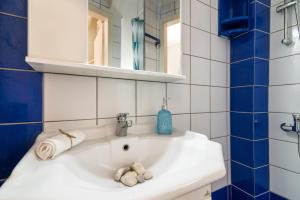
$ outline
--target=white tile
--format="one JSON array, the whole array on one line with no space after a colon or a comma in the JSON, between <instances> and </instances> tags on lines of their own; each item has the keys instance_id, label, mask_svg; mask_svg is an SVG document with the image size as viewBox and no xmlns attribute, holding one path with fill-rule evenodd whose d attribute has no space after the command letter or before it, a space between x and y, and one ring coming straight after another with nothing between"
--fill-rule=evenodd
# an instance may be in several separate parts
<instances>
[{"instance_id":1,"label":"white tile","mask_svg":"<svg viewBox=\"0 0 300 200\"><path fill-rule=\"evenodd\" d=\"M191 0L191 25L194 27L210 32L210 18L207 16L210 16L210 7L202 3L197 0Z\"/></svg>"},{"instance_id":2,"label":"white tile","mask_svg":"<svg viewBox=\"0 0 300 200\"><path fill-rule=\"evenodd\" d=\"M191 59L191 83L194 84L205 85L209 85L210 83L210 60L196 57L192 56Z\"/></svg>"},{"instance_id":3,"label":"white tile","mask_svg":"<svg viewBox=\"0 0 300 200\"><path fill-rule=\"evenodd\" d=\"M225 86L230 87L230 64L227 64L227 85Z\"/></svg>"},{"instance_id":4,"label":"white tile","mask_svg":"<svg viewBox=\"0 0 300 200\"><path fill-rule=\"evenodd\" d=\"M292 28L293 36L293 40L295 43L293 46L289 47L282 45L281 40L282 42L283 36L283 31L279 31L275 33L271 34L270 39L270 57L271 59L275 58L282 57L286 56L300 53L300 45L299 34L296 26ZM290 27L289 30L291 29Z\"/></svg>"},{"instance_id":5,"label":"white tile","mask_svg":"<svg viewBox=\"0 0 300 200\"><path fill-rule=\"evenodd\" d=\"M173 130L176 132L184 132L191 129L190 126L190 115L188 114L184 114L182 115L174 115L172 116L172 120Z\"/></svg>"},{"instance_id":6,"label":"white tile","mask_svg":"<svg viewBox=\"0 0 300 200\"><path fill-rule=\"evenodd\" d=\"M165 83L147 82L142 81L138 81L137 84L137 114L138 116L151 115L156 115L161 108L163 103L163 98L166 98L166 85Z\"/></svg>"},{"instance_id":7,"label":"white tile","mask_svg":"<svg viewBox=\"0 0 300 200\"><path fill-rule=\"evenodd\" d=\"M116 117L117 113L127 112L131 116L135 116L135 82L130 80L113 79L103 78L99 78L98 81L98 116L101 118Z\"/></svg>"},{"instance_id":8,"label":"white tile","mask_svg":"<svg viewBox=\"0 0 300 200\"><path fill-rule=\"evenodd\" d=\"M231 147L230 136L231 135L227 136L227 152L228 160L232 159L231 158Z\"/></svg>"},{"instance_id":9,"label":"white tile","mask_svg":"<svg viewBox=\"0 0 300 200\"><path fill-rule=\"evenodd\" d=\"M226 172L227 172L225 176L217 181L213 183L212 184L212 190L213 192L218 190L228 185L228 162L225 162Z\"/></svg>"},{"instance_id":10,"label":"white tile","mask_svg":"<svg viewBox=\"0 0 300 200\"><path fill-rule=\"evenodd\" d=\"M189 85L179 84L168 84L167 87L167 92L168 108L171 112L171 113L175 114L190 113L190 87Z\"/></svg>"},{"instance_id":11,"label":"white tile","mask_svg":"<svg viewBox=\"0 0 300 200\"><path fill-rule=\"evenodd\" d=\"M182 1L183 0L179 1L181 2L181 17L182 23L188 24L189 26L190 22L190 0L184 0Z\"/></svg>"},{"instance_id":12,"label":"white tile","mask_svg":"<svg viewBox=\"0 0 300 200\"><path fill-rule=\"evenodd\" d=\"M291 114L277 113L269 113L269 137L272 138L276 139L281 140L292 142L297 142L298 137L297 136L296 134L292 133L287 133L281 130L280 125L283 123L289 124L293 124L293 118Z\"/></svg>"},{"instance_id":13,"label":"white tile","mask_svg":"<svg viewBox=\"0 0 300 200\"><path fill-rule=\"evenodd\" d=\"M155 44L147 42L145 42L145 55L148 59L149 58L156 60L157 59L156 54L157 56L156 50L157 50L155 46Z\"/></svg>"},{"instance_id":14,"label":"white tile","mask_svg":"<svg viewBox=\"0 0 300 200\"><path fill-rule=\"evenodd\" d=\"M196 56L210 59L210 34L204 31L199 30L195 28L191 28L191 41L192 39L191 48L191 54Z\"/></svg>"},{"instance_id":15,"label":"white tile","mask_svg":"<svg viewBox=\"0 0 300 200\"><path fill-rule=\"evenodd\" d=\"M121 44L119 43L112 43L111 47L112 49L112 57L115 58L121 58Z\"/></svg>"},{"instance_id":16,"label":"white tile","mask_svg":"<svg viewBox=\"0 0 300 200\"><path fill-rule=\"evenodd\" d=\"M214 9L218 9L218 0L211 0L211 7L216 8Z\"/></svg>"},{"instance_id":17,"label":"white tile","mask_svg":"<svg viewBox=\"0 0 300 200\"><path fill-rule=\"evenodd\" d=\"M298 151L298 144L296 143L287 142L270 139L269 141L270 155L270 164L299 173L300 173L300 161Z\"/></svg>"},{"instance_id":18,"label":"white tile","mask_svg":"<svg viewBox=\"0 0 300 200\"><path fill-rule=\"evenodd\" d=\"M217 36L212 34L211 35L211 59L223 62L226 62L227 60L227 46L228 40Z\"/></svg>"},{"instance_id":19,"label":"white tile","mask_svg":"<svg viewBox=\"0 0 300 200\"><path fill-rule=\"evenodd\" d=\"M155 126L156 128L157 120L157 116L146 116L144 117L137 117L137 124L139 125L148 124L152 124L154 128Z\"/></svg>"},{"instance_id":20,"label":"white tile","mask_svg":"<svg viewBox=\"0 0 300 200\"><path fill-rule=\"evenodd\" d=\"M208 5L210 5L210 1L212 0L198 0Z\"/></svg>"},{"instance_id":21,"label":"white tile","mask_svg":"<svg viewBox=\"0 0 300 200\"><path fill-rule=\"evenodd\" d=\"M75 119L91 119L96 118L96 78L91 77L75 76L66 75L48 74L44 74L44 121L74 120Z\"/></svg>"},{"instance_id":22,"label":"white tile","mask_svg":"<svg viewBox=\"0 0 300 200\"><path fill-rule=\"evenodd\" d=\"M284 1L282 0L271 0L271 6L275 6L275 5L280 3Z\"/></svg>"},{"instance_id":23,"label":"white tile","mask_svg":"<svg viewBox=\"0 0 300 200\"><path fill-rule=\"evenodd\" d=\"M200 114L192 114L191 117L191 130L195 132L200 133L206 135L209 139L210 137L210 114L208 113L202 113Z\"/></svg>"},{"instance_id":24,"label":"white tile","mask_svg":"<svg viewBox=\"0 0 300 200\"><path fill-rule=\"evenodd\" d=\"M211 25L211 33L216 34L217 36L218 32L218 11L216 9L212 8L211 9L211 23L210 21Z\"/></svg>"},{"instance_id":25,"label":"white tile","mask_svg":"<svg viewBox=\"0 0 300 200\"><path fill-rule=\"evenodd\" d=\"M227 85L227 64L222 62L212 61L211 62L211 85L214 86L226 87Z\"/></svg>"},{"instance_id":26,"label":"white tile","mask_svg":"<svg viewBox=\"0 0 300 200\"><path fill-rule=\"evenodd\" d=\"M275 86L269 87L269 100L270 98L269 105L269 111L272 112L280 112L299 113L300 111L300 106L299 101L300 103L300 84L296 85Z\"/></svg>"},{"instance_id":27,"label":"white tile","mask_svg":"<svg viewBox=\"0 0 300 200\"><path fill-rule=\"evenodd\" d=\"M222 148L224 160L228 160L229 159L228 152L228 143L227 145L228 141L228 137L226 136L227 137L222 137L213 139L211 140L219 143L222 145Z\"/></svg>"},{"instance_id":28,"label":"white tile","mask_svg":"<svg viewBox=\"0 0 300 200\"><path fill-rule=\"evenodd\" d=\"M226 88L215 87L211 87L211 111L214 112L221 112L226 111L226 97L227 99L226 92Z\"/></svg>"},{"instance_id":29,"label":"white tile","mask_svg":"<svg viewBox=\"0 0 300 200\"><path fill-rule=\"evenodd\" d=\"M227 171L228 185L231 185L232 181L231 180L231 161L229 161L231 160L227 161L227 167L228 165Z\"/></svg>"},{"instance_id":30,"label":"white tile","mask_svg":"<svg viewBox=\"0 0 300 200\"><path fill-rule=\"evenodd\" d=\"M224 112L220 113L211 113L211 138L215 138L227 136L228 135L227 128L227 112Z\"/></svg>"},{"instance_id":31,"label":"white tile","mask_svg":"<svg viewBox=\"0 0 300 200\"><path fill-rule=\"evenodd\" d=\"M182 69L182 73L185 77L186 75L186 79L180 81L176 81L176 83L184 83L189 84L190 82L190 76L191 64L191 60L190 55L182 55L181 61L182 65L181 64Z\"/></svg>"},{"instance_id":32,"label":"white tile","mask_svg":"<svg viewBox=\"0 0 300 200\"><path fill-rule=\"evenodd\" d=\"M210 87L206 86L200 86L192 85L191 88L191 112L194 113L205 112L209 112L210 110Z\"/></svg>"},{"instance_id":33,"label":"white tile","mask_svg":"<svg viewBox=\"0 0 300 200\"><path fill-rule=\"evenodd\" d=\"M299 199L300 193L299 187L300 179L300 174L298 174L282 169L272 166L270 166L270 190L274 192L279 195L283 196L289 199L295 199L293 200Z\"/></svg>"},{"instance_id":34,"label":"white tile","mask_svg":"<svg viewBox=\"0 0 300 200\"><path fill-rule=\"evenodd\" d=\"M300 55L294 55L296 56L292 56L273 60L270 61L270 85L290 84L300 83L300 75L299 77L300 71Z\"/></svg>"},{"instance_id":35,"label":"white tile","mask_svg":"<svg viewBox=\"0 0 300 200\"><path fill-rule=\"evenodd\" d=\"M145 58L145 70L148 71L152 71L156 72L157 70L157 65L156 67L157 63L156 60L151 59L147 58Z\"/></svg>"},{"instance_id":36,"label":"white tile","mask_svg":"<svg viewBox=\"0 0 300 200\"><path fill-rule=\"evenodd\" d=\"M226 103L226 111L230 111L230 88L231 87L227 88L226 92L227 90L226 94L227 96Z\"/></svg>"},{"instance_id":37,"label":"white tile","mask_svg":"<svg viewBox=\"0 0 300 200\"><path fill-rule=\"evenodd\" d=\"M44 131L47 132L57 131L59 129L67 130L71 130L85 128L96 127L96 119L92 120L85 120L73 121L69 121L51 122L46 122L43 124L44 128Z\"/></svg>"},{"instance_id":38,"label":"white tile","mask_svg":"<svg viewBox=\"0 0 300 200\"><path fill-rule=\"evenodd\" d=\"M190 46L190 38L191 40L190 33L190 27L186 25L182 24L181 27L181 44L182 52L185 54L190 54L191 49Z\"/></svg>"}]
</instances>

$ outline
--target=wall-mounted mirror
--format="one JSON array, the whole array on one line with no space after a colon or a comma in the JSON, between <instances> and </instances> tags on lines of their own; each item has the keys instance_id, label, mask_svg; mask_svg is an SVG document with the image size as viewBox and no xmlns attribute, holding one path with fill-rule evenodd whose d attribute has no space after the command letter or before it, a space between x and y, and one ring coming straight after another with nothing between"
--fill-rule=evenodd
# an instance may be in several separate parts
<instances>
[{"instance_id":1,"label":"wall-mounted mirror","mask_svg":"<svg viewBox=\"0 0 300 200\"><path fill-rule=\"evenodd\" d=\"M152 71L173 74L181 74L181 38L180 15L180 0L89 0L88 23L88 63L90 64L124 68L126 69Z\"/></svg>"},{"instance_id":2,"label":"wall-mounted mirror","mask_svg":"<svg viewBox=\"0 0 300 200\"><path fill-rule=\"evenodd\" d=\"M28 0L28 55L26 60L35 70L43 72L109 77L143 80L175 81L180 80L185 78L181 69L181 59L182 55L181 46L181 34L180 5L186 0L73 0Z\"/></svg>"}]
</instances>

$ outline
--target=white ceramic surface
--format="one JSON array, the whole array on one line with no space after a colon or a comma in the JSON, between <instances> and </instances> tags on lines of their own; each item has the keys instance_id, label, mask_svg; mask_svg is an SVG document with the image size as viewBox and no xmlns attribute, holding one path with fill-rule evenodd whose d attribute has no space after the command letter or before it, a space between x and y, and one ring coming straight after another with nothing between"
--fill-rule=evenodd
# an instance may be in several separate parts
<instances>
[{"instance_id":1,"label":"white ceramic surface","mask_svg":"<svg viewBox=\"0 0 300 200\"><path fill-rule=\"evenodd\" d=\"M108 200L113 199L131 200L136 199L171 199L209 184L223 177L226 172L220 143L209 141L205 135L189 132L182 134L175 134L172 136L159 136L152 134L144 134L140 135L132 134L126 137L120 138L114 136L98 137L99 133L98 129L82 129L88 136L89 140L82 143L71 150L50 161L41 161L36 158L32 148L19 163L8 180L4 184L0 190L0 199L19 200L56 200L67 199L78 200L87 199L91 200L102 199ZM116 170L121 167L131 163L137 161L141 162L154 174L154 178L144 183L130 188L114 181L113 176ZM123 151L123 144L128 144L130 147L128 151Z\"/></svg>"}]
</instances>

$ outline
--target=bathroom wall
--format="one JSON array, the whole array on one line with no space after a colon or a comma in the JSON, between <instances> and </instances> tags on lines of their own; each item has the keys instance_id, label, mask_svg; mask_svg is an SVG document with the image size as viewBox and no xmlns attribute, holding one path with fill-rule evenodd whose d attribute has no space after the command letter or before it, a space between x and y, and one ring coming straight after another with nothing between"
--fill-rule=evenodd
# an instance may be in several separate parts
<instances>
[{"instance_id":1,"label":"bathroom wall","mask_svg":"<svg viewBox=\"0 0 300 200\"><path fill-rule=\"evenodd\" d=\"M231 71L230 76L231 80L231 106L231 114L230 118L231 124L231 166L232 176L231 199L269 200L269 151L268 128L268 95L269 73L269 55L270 5L268 0L260 0L258 1L249 1L250 31L240 35L231 39Z\"/></svg>"},{"instance_id":2,"label":"bathroom wall","mask_svg":"<svg viewBox=\"0 0 300 200\"><path fill-rule=\"evenodd\" d=\"M42 131L42 74L33 71L31 67L25 63L24 59L27 54L27 1L23 0L1 0L0 3L0 139L1 143L0 148L0 187L10 174L12 170L18 162L31 146L35 140L36 136Z\"/></svg>"},{"instance_id":3,"label":"bathroom wall","mask_svg":"<svg viewBox=\"0 0 300 200\"><path fill-rule=\"evenodd\" d=\"M300 98L300 44L298 31L295 25L296 21L295 15L293 14L292 19L293 23L290 29L293 33L295 45L291 47L287 47L281 44L281 41L283 37L283 22L284 18L283 14L276 13L276 6L283 1L280 0L272 0L271 15L270 56L270 75L269 98L269 120L270 154L270 191L288 199L299 199L300 195L299 187L300 179L300 158L298 154L297 140L297 136L293 134L288 134L280 130L280 124L285 122L289 124L293 124L292 113L300 113L300 108L299 104Z\"/></svg>"},{"instance_id":4,"label":"bathroom wall","mask_svg":"<svg viewBox=\"0 0 300 200\"><path fill-rule=\"evenodd\" d=\"M228 67L229 61L228 56L229 42L217 36L217 0L183 0L182 11L182 35L183 41L182 46L184 55L182 60L183 72L188 78L184 81L173 83L167 83L91 77L53 74L42 74L35 72L24 62L24 58L27 54L27 0L1 0L0 5L0 91L0 128L1 140L6 141L0 147L0 175L1 183L7 178L15 165L32 144L35 138L42 130L42 123L45 131L56 130L60 128L68 129L101 125L114 122L116 114L120 112L129 112L132 120L136 123L156 123L156 114L161 107L163 97L167 97L169 110L173 113L173 121L175 130L192 130L205 134L211 139L221 143L223 147L225 163L229 166L229 144L228 140L229 102L228 87L229 80ZM213 185L213 192L230 184L230 167L228 167L228 175Z\"/></svg>"},{"instance_id":5,"label":"bathroom wall","mask_svg":"<svg viewBox=\"0 0 300 200\"><path fill-rule=\"evenodd\" d=\"M155 124L157 113L161 108L163 97L167 97L169 110L173 113L174 129L179 130L191 130L206 134L212 140L222 143L224 148L224 157L227 166L229 164L228 123L228 79L227 75L228 63L228 51L229 45L228 41L217 36L217 1L212 1L211 6L208 0L199 1L195 0L183 0L182 13L183 58L182 63L184 74L188 77L184 81L173 83L166 83L117 79L65 75L51 74L44 74L44 128L46 132L60 128L71 128L86 127L114 123L117 113L128 112L135 123L150 123ZM230 184L230 180L227 176L213 185L214 191ZM230 169L228 174L230 178Z\"/></svg>"}]
</instances>

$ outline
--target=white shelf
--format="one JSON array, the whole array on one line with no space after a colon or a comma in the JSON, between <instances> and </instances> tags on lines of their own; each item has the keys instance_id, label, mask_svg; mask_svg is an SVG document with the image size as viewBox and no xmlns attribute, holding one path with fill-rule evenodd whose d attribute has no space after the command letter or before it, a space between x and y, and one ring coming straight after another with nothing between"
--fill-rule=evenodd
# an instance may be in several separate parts
<instances>
[{"instance_id":1,"label":"white shelf","mask_svg":"<svg viewBox=\"0 0 300 200\"><path fill-rule=\"evenodd\" d=\"M168 82L172 82L182 80L187 77L180 75L167 74L159 72L155 72L136 70L123 69L119 68L102 66L98 66L84 63L77 63L62 61L55 60L26 57L26 62L33 67L36 71L43 72L63 74L79 75L101 77L120 78L124 79L143 80L153 81Z\"/></svg>"}]
</instances>

